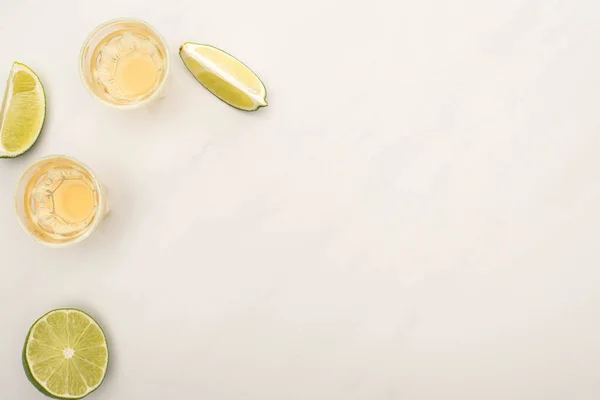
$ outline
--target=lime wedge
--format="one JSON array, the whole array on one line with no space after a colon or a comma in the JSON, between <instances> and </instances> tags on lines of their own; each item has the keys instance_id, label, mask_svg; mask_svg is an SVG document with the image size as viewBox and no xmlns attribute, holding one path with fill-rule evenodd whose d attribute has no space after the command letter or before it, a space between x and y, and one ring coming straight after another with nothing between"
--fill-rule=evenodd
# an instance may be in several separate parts
<instances>
[{"instance_id":1,"label":"lime wedge","mask_svg":"<svg viewBox=\"0 0 600 400\"><path fill-rule=\"evenodd\" d=\"M46 104L44 88L39 78L30 68L23 64L15 62L10 73L0 113L0 158L13 158L21 155L30 149L36 142L41 132L44 123L46 111Z\"/></svg>"},{"instance_id":2,"label":"lime wedge","mask_svg":"<svg viewBox=\"0 0 600 400\"><path fill-rule=\"evenodd\" d=\"M224 102L236 108L246 111L254 111L261 107L266 107L266 88L257 76L244 64L229 54L217 48L207 45L187 42L180 47L180 56L187 68L202 85Z\"/></svg>"},{"instance_id":3,"label":"lime wedge","mask_svg":"<svg viewBox=\"0 0 600 400\"><path fill-rule=\"evenodd\" d=\"M96 322L88 315L81 311L73 309L57 309L46 314L36 321L27 335L23 352L23 362L26 374L32 384L41 392L47 396L59 399L81 399L97 389L101 384L106 374L108 363L108 349L104 333Z\"/></svg>"}]
</instances>

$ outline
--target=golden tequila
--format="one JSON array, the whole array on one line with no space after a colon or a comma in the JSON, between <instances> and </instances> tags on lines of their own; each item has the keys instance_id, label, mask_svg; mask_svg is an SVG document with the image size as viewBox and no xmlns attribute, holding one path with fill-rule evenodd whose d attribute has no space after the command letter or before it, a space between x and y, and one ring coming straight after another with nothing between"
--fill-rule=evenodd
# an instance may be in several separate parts
<instances>
[{"instance_id":1,"label":"golden tequila","mask_svg":"<svg viewBox=\"0 0 600 400\"><path fill-rule=\"evenodd\" d=\"M113 21L99 27L90 37L84 46L81 61L82 75L84 82L92 94L106 103L119 107L128 107L140 105L160 94L167 79L169 65L168 52L164 43L157 33L147 24L140 21L127 20Z\"/></svg>"},{"instance_id":2,"label":"golden tequila","mask_svg":"<svg viewBox=\"0 0 600 400\"><path fill-rule=\"evenodd\" d=\"M35 238L44 243L61 245L68 244L86 236L104 214L106 208L103 190L89 169L73 159L62 157L51 157L40 161L32 166L24 175L18 188L16 198L18 215L24 228L32 234Z\"/></svg>"}]
</instances>

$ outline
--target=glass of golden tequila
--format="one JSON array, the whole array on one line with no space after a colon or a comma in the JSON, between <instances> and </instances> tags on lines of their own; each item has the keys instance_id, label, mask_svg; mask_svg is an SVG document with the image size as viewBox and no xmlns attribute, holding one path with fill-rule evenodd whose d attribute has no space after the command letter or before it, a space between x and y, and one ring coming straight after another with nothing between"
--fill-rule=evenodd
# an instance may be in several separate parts
<instances>
[{"instance_id":1,"label":"glass of golden tequila","mask_svg":"<svg viewBox=\"0 0 600 400\"><path fill-rule=\"evenodd\" d=\"M22 176L18 184L15 196L15 203L17 216L21 225L36 241L52 247L62 247L80 242L86 238L95 230L102 219L108 211L106 192L104 188L90 169L75 159L64 156L51 156L39 160L27 169Z\"/></svg>"},{"instance_id":2,"label":"glass of golden tequila","mask_svg":"<svg viewBox=\"0 0 600 400\"><path fill-rule=\"evenodd\" d=\"M150 103L163 95L170 71L170 64L168 48L164 40L156 30L145 22L133 19L120 19L107 22L97 27L88 37L85 41L80 54L80 75L87 90L96 98L107 105L121 109L134 109Z\"/></svg>"}]
</instances>

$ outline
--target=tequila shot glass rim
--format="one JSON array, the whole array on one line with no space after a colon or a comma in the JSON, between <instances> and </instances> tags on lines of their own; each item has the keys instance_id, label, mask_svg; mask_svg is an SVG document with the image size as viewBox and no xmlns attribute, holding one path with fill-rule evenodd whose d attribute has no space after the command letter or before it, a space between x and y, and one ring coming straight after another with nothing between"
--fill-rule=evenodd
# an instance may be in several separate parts
<instances>
[{"instance_id":1,"label":"tequila shot glass rim","mask_svg":"<svg viewBox=\"0 0 600 400\"><path fill-rule=\"evenodd\" d=\"M75 158L64 155L50 155L39 159L29 165L21 175L18 180L15 191L14 200L15 213L20 226L25 232L37 242L49 247L56 248L68 247L81 242L89 237L97 228L104 216L104 210L106 207L106 194L102 185L94 171L84 163ZM25 177L35 168L39 167L41 164L54 159L64 159L74 163L83 168L91 176L95 189L99 192L98 201L98 206L93 220L83 233L72 240L66 242L56 243L52 243L45 241L30 231L19 210L19 202L23 203L25 198L19 198L19 192L23 184L27 185L30 181L24 182Z\"/></svg>"},{"instance_id":2,"label":"tequila shot glass rim","mask_svg":"<svg viewBox=\"0 0 600 400\"><path fill-rule=\"evenodd\" d=\"M140 108L148 104L161 97L170 75L170 54L167 43L159 31L146 21L134 18L116 18L107 21L95 27L85 39L80 51L79 60L79 74L85 88L93 97L102 103L110 107L123 110L130 110ZM90 86L85 76L85 59L84 55L89 44L96 35L103 29L111 25L115 25L119 23L138 23L147 27L159 40L165 52L164 56L165 70L164 76L160 84L149 97L139 102L128 104L116 104L105 99L98 95Z\"/></svg>"}]
</instances>

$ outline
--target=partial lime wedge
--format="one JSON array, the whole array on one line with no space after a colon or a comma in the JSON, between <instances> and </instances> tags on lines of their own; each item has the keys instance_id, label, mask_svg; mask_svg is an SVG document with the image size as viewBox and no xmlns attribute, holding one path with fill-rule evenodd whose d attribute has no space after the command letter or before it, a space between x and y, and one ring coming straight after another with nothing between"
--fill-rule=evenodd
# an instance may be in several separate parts
<instances>
[{"instance_id":1,"label":"partial lime wedge","mask_svg":"<svg viewBox=\"0 0 600 400\"><path fill-rule=\"evenodd\" d=\"M221 100L234 107L246 111L254 111L261 107L267 107L265 86L256 75L244 64L229 54L217 48L207 45L187 42L180 47L180 56L188 69L201 84Z\"/></svg>"},{"instance_id":2,"label":"partial lime wedge","mask_svg":"<svg viewBox=\"0 0 600 400\"><path fill-rule=\"evenodd\" d=\"M20 156L31 148L37 140L42 130L46 113L46 104L44 88L39 78L30 68L23 64L15 62L10 73L0 113L0 158L12 158Z\"/></svg>"},{"instance_id":3,"label":"partial lime wedge","mask_svg":"<svg viewBox=\"0 0 600 400\"><path fill-rule=\"evenodd\" d=\"M108 349L104 333L96 322L88 315L81 311L73 309L57 309L46 314L34 323L27 336L23 352L23 362L26 374L33 385L41 392L50 397L60 399L80 399L88 395L99 387L104 379L108 364Z\"/></svg>"}]
</instances>

